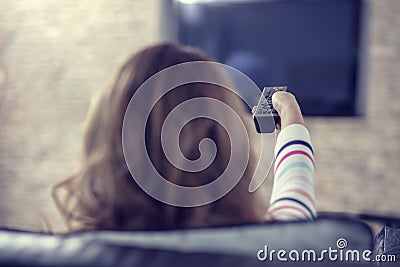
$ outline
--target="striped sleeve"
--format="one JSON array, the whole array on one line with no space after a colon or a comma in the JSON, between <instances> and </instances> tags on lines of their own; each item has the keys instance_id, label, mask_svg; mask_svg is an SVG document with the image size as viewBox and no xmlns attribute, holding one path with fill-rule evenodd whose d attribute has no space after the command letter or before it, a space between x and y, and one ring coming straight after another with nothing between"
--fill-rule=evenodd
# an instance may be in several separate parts
<instances>
[{"instance_id":1,"label":"striped sleeve","mask_svg":"<svg viewBox=\"0 0 400 267\"><path fill-rule=\"evenodd\" d=\"M315 207L314 186L313 182L314 178L314 170L315 166L314 159L314 153L309 133L307 129L302 125L298 124L294 124L286 127L282 130L278 137L275 152L274 181L268 214L275 220L279 221L298 220L314 220L317 216Z\"/></svg>"}]
</instances>

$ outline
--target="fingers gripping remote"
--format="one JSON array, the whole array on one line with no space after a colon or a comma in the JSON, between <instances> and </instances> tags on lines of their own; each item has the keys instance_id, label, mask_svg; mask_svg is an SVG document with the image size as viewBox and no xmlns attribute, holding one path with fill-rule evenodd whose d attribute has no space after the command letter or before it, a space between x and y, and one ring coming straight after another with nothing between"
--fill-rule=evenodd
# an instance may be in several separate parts
<instances>
[{"instance_id":1,"label":"fingers gripping remote","mask_svg":"<svg viewBox=\"0 0 400 267\"><path fill-rule=\"evenodd\" d=\"M287 86L275 86L273 87L264 87L259 101L256 109L253 115L254 120L256 129L258 133L270 133L274 132L275 128L279 128L280 122L280 118L278 112L273 108L272 101L272 96L275 92L280 91L287 91Z\"/></svg>"}]
</instances>

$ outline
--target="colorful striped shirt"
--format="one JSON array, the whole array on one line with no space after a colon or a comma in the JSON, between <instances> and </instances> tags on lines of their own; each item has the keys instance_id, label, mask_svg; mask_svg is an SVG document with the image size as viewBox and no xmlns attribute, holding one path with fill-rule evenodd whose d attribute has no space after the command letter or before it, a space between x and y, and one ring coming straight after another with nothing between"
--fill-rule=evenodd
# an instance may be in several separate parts
<instances>
[{"instance_id":1,"label":"colorful striped shirt","mask_svg":"<svg viewBox=\"0 0 400 267\"><path fill-rule=\"evenodd\" d=\"M284 128L279 134L275 148L275 156L274 181L268 214L276 221L301 220L314 220L317 216L315 207L314 186L314 170L315 166L314 157L314 153L309 133L307 129L302 125L298 124L293 124Z\"/></svg>"}]
</instances>

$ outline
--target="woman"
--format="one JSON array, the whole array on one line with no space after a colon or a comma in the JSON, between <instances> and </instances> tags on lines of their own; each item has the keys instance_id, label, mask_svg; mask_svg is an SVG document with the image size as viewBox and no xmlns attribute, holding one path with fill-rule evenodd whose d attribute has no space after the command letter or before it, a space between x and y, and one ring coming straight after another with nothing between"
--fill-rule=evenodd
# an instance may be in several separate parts
<instances>
[{"instance_id":1,"label":"woman","mask_svg":"<svg viewBox=\"0 0 400 267\"><path fill-rule=\"evenodd\" d=\"M281 133L276 146L277 159L276 163L275 176L281 179L274 184L270 208L260 190L249 194L249 184L256 167L258 153L254 145L250 148L248 163L238 184L222 198L211 203L195 207L178 207L167 204L155 199L142 190L133 178L124 157L122 138L124 118L129 102L144 82L160 71L180 63L213 60L192 48L169 44L163 44L144 49L128 60L121 70L113 86L102 93L90 115L85 132L82 166L78 172L54 187L53 196L57 205L71 230L91 230L98 229L121 230L168 229L202 227L248 223L257 223L274 220L313 219L315 215L313 191L313 159L309 136L304 124L300 109L292 94L281 92L274 94L273 103L281 118ZM183 84L162 97L153 108L147 120L145 137L148 156L160 175L172 183L192 187L210 183L219 177L226 167L230 158L230 151L229 133L215 121L205 118L191 121L180 131L179 142L181 151L189 159L199 159L199 142L205 138L213 139L218 152L210 166L199 172L193 172L182 170L170 163L163 151L163 145L160 138L163 124L170 112L180 103L200 97L214 98L228 105L241 119L249 135L250 144L257 144L254 126L237 95L222 87L206 83ZM159 94L163 86L161 85L150 88L155 95ZM133 112L130 117L133 120L144 114ZM137 149L137 144L133 144L127 149ZM138 151L138 155L145 157L144 151ZM204 110L213 110L205 104Z\"/></svg>"}]
</instances>

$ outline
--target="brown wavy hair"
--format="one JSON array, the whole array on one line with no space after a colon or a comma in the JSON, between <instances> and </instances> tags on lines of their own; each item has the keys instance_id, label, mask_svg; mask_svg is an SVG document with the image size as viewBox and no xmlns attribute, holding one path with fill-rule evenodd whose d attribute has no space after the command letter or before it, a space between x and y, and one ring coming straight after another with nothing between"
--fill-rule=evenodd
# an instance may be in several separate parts
<instances>
[{"instance_id":1,"label":"brown wavy hair","mask_svg":"<svg viewBox=\"0 0 400 267\"><path fill-rule=\"evenodd\" d=\"M122 128L124 115L130 100L140 85L156 73L168 67L181 63L195 61L213 61L209 57L192 48L173 44L161 44L144 49L133 56L122 67L113 85L102 93L89 113L85 134L81 167L76 173L54 186L52 192L55 203L65 220L70 230L93 230L98 229L121 230L168 229L203 227L260 222L264 221L267 208L265 196L248 192L249 183L255 169L256 153L251 149L250 159L245 172L239 183L224 197L212 203L198 207L177 207L162 203L146 194L133 180L125 161L122 148ZM211 120L203 119L195 120L185 126L180 134L181 148L186 157L195 159L199 155L198 147L199 141L206 137L212 138L217 145L218 153L211 166L199 173L189 173L178 169L169 163L162 151L160 138L161 126L167 114L179 103L188 99L203 96L219 99L235 110L242 118L249 132L253 131L250 116L245 111L241 100L234 94L225 88L210 84L194 83L180 86L164 96L155 106L149 117L146 133L146 142L149 156L160 174L173 183L188 186L195 186L211 182L222 173L229 159L230 143L226 131L217 123ZM153 88L154 92L160 88Z\"/></svg>"}]
</instances>

